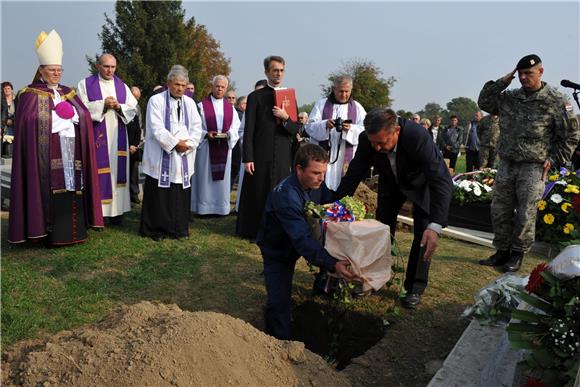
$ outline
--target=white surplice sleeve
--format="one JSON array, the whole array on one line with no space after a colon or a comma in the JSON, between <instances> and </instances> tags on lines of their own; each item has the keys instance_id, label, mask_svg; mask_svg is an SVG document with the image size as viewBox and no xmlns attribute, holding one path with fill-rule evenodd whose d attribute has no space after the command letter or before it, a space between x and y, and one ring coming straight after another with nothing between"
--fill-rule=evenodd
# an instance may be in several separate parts
<instances>
[{"instance_id":1,"label":"white surplice sleeve","mask_svg":"<svg viewBox=\"0 0 580 387\"><path fill-rule=\"evenodd\" d=\"M165 126L164 120L165 108L165 98L150 98L147 109L147 131L152 134L152 137L158 142L162 149L168 153L172 151L179 142L179 141ZM192 125L193 119L190 122L190 128ZM198 145L199 137L195 144ZM196 112L199 122L199 114ZM199 124L201 126L200 121Z\"/></svg>"}]
</instances>

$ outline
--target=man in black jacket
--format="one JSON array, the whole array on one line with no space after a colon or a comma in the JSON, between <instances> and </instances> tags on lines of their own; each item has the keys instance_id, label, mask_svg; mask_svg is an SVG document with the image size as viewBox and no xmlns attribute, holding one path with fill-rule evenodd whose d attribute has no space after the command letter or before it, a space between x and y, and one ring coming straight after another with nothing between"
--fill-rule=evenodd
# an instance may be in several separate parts
<instances>
[{"instance_id":1,"label":"man in black jacket","mask_svg":"<svg viewBox=\"0 0 580 387\"><path fill-rule=\"evenodd\" d=\"M379 189L376 218L389 226L394 237L398 212L406 199L413 203L414 237L408 262L404 286L407 293L402 305L409 308L414 308L421 302L421 296L427 285L430 260L437 247L438 237L443 227L447 227L447 216L452 194L452 182L451 177L439 151L426 130L421 126L411 121L398 117L393 110L380 108L369 112L364 120L365 132L360 134L357 152L337 190L337 198L353 194L371 166L379 173Z\"/></svg>"}]
</instances>

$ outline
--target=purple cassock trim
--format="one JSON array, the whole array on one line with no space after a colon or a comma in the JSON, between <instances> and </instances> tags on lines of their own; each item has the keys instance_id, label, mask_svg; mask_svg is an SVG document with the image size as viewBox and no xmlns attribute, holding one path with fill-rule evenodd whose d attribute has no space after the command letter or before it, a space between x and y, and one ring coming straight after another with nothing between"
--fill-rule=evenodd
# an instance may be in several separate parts
<instances>
[{"instance_id":1,"label":"purple cassock trim","mask_svg":"<svg viewBox=\"0 0 580 387\"><path fill-rule=\"evenodd\" d=\"M101 200L112 200L112 188L111 173L109 157L106 120L104 119L100 122L93 121L95 143L98 172L101 196ZM126 169L127 163L127 132L126 127L122 120L118 119L117 160L117 185L125 185L127 181L127 173ZM86 85L87 95L88 101L97 101L103 99L100 87L98 74L96 74L85 79ZM113 76L117 101L121 104L125 104L126 100L126 90L125 85L117 76Z\"/></svg>"},{"instance_id":2,"label":"purple cassock trim","mask_svg":"<svg viewBox=\"0 0 580 387\"><path fill-rule=\"evenodd\" d=\"M215 181L223 180L226 168L229 147L227 139L217 139L213 140L209 140L209 154L212 176L212 180ZM213 131L217 131L217 121L215 111L213 105L211 95L202 100L202 103L206 125L208 132ZM233 106L222 97L223 105L223 110L224 114L223 118L222 133L228 133L233 119Z\"/></svg>"},{"instance_id":3,"label":"purple cassock trim","mask_svg":"<svg viewBox=\"0 0 580 387\"><path fill-rule=\"evenodd\" d=\"M354 150L354 146L345 141L344 161L341 175L344 176L348 168L349 164L352 159L354 155L353 148ZM322 112L322 120L332 119L333 108L334 104L328 97ZM347 119L351 120L354 125L357 120L357 108L354 100L352 98L348 103L348 115ZM340 148L340 144L338 144L337 152Z\"/></svg>"},{"instance_id":4,"label":"purple cassock trim","mask_svg":"<svg viewBox=\"0 0 580 387\"><path fill-rule=\"evenodd\" d=\"M171 160L170 153L162 151L161 169L157 187L166 188L170 188L170 174ZM184 189L190 188L191 184L188 168L187 155L181 156L182 172L182 184ZM164 125L166 129L171 132L170 111L170 92L166 90L166 97L165 112ZM189 120L186 106L182 100L182 110L184 114L185 127L189 130Z\"/></svg>"}]
</instances>

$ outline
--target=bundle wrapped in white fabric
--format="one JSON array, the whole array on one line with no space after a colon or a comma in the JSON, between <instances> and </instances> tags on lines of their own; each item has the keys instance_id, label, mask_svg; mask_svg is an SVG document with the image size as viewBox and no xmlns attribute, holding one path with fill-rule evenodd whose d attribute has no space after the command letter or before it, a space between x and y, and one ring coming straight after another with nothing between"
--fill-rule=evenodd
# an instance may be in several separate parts
<instances>
[{"instance_id":1,"label":"bundle wrapped in white fabric","mask_svg":"<svg viewBox=\"0 0 580 387\"><path fill-rule=\"evenodd\" d=\"M347 260L351 263L353 272L363 280L363 292L368 293L371 289L377 291L388 282L391 277L391 269L392 263L390 230L389 226L371 219L352 222L328 222L325 237L325 248L332 256L340 260Z\"/></svg>"}]
</instances>

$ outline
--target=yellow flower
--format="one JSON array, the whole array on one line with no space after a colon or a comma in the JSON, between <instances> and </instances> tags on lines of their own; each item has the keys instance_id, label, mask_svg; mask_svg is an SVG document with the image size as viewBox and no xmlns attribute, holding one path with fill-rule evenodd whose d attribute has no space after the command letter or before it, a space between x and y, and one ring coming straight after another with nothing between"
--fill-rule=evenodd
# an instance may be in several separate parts
<instances>
[{"instance_id":1,"label":"yellow flower","mask_svg":"<svg viewBox=\"0 0 580 387\"><path fill-rule=\"evenodd\" d=\"M570 234L574 229L574 226L572 224L568 223L566 224L565 224L563 228L563 232L566 234Z\"/></svg>"},{"instance_id":2,"label":"yellow flower","mask_svg":"<svg viewBox=\"0 0 580 387\"><path fill-rule=\"evenodd\" d=\"M559 175L558 174L554 174L549 176L549 181L552 182L556 181L559 177Z\"/></svg>"},{"instance_id":3,"label":"yellow flower","mask_svg":"<svg viewBox=\"0 0 580 387\"><path fill-rule=\"evenodd\" d=\"M561 207L562 211L566 213L569 213L569 208L573 207L574 206L570 203L566 202L561 205Z\"/></svg>"},{"instance_id":4,"label":"yellow flower","mask_svg":"<svg viewBox=\"0 0 580 387\"><path fill-rule=\"evenodd\" d=\"M549 214L544 215L543 220L546 224L550 225L554 223L555 218L551 213L547 213Z\"/></svg>"},{"instance_id":5,"label":"yellow flower","mask_svg":"<svg viewBox=\"0 0 580 387\"><path fill-rule=\"evenodd\" d=\"M565 189L564 192L569 193L579 194L580 192L580 190L578 186L574 185L568 184Z\"/></svg>"},{"instance_id":6,"label":"yellow flower","mask_svg":"<svg viewBox=\"0 0 580 387\"><path fill-rule=\"evenodd\" d=\"M543 200L540 200L538 203L537 208L541 211L545 210L547 205L547 202Z\"/></svg>"}]
</instances>

